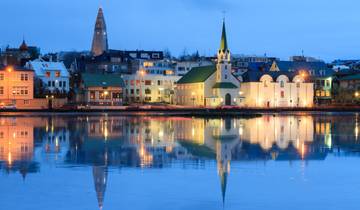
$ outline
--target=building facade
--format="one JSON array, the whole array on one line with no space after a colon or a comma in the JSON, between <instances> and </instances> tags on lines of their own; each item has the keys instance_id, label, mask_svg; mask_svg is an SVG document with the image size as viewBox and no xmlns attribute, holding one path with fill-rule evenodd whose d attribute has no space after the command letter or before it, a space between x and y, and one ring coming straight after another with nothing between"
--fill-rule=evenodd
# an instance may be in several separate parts
<instances>
[{"instance_id":1,"label":"building facade","mask_svg":"<svg viewBox=\"0 0 360 210\"><path fill-rule=\"evenodd\" d=\"M123 104L123 94L124 84L123 80L120 75L112 74L95 74L84 73L82 76L80 88L77 98L77 102L85 105L94 106L119 106Z\"/></svg>"},{"instance_id":2,"label":"building facade","mask_svg":"<svg viewBox=\"0 0 360 210\"><path fill-rule=\"evenodd\" d=\"M181 78L178 76L171 75L153 74L148 74L145 70L141 70L136 74L122 75L125 83L125 87L124 98L127 103L166 103L170 104L174 103L174 94L176 82Z\"/></svg>"},{"instance_id":3,"label":"building facade","mask_svg":"<svg viewBox=\"0 0 360 210\"><path fill-rule=\"evenodd\" d=\"M5 105L13 105L17 107L25 106L30 105L32 99L34 95L33 91L34 89L34 72L33 70L17 67L8 66L6 67L0 67L0 104Z\"/></svg>"},{"instance_id":4,"label":"building facade","mask_svg":"<svg viewBox=\"0 0 360 210\"><path fill-rule=\"evenodd\" d=\"M176 95L178 105L191 106L204 106L209 107L237 105L241 99L239 96L240 81L231 73L231 55L228 47L226 34L225 21L223 24L221 42L217 57L217 62L216 66L195 67L179 80L177 84Z\"/></svg>"},{"instance_id":5,"label":"building facade","mask_svg":"<svg viewBox=\"0 0 360 210\"><path fill-rule=\"evenodd\" d=\"M243 101L242 106L249 107L269 108L278 107L312 107L314 98L314 85L305 77L296 73L286 72L248 72L243 75L243 80L240 92L243 97Z\"/></svg>"}]
</instances>

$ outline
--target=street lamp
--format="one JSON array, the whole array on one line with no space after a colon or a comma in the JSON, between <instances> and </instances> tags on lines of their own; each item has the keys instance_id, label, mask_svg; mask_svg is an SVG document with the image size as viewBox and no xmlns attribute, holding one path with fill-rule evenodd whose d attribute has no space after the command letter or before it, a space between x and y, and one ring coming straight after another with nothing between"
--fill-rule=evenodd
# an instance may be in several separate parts
<instances>
[{"instance_id":1,"label":"street lamp","mask_svg":"<svg viewBox=\"0 0 360 210\"><path fill-rule=\"evenodd\" d=\"M6 70L9 74L7 77L7 86L8 92L7 90L8 95L7 93L8 97L8 104L10 100L10 73L13 71L13 67L12 66L8 66L6 69Z\"/></svg>"}]
</instances>

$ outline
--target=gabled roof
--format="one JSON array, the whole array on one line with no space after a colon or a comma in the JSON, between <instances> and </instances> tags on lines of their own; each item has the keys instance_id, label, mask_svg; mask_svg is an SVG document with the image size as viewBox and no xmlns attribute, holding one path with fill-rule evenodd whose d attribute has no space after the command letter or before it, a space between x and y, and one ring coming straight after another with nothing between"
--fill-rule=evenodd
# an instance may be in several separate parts
<instances>
[{"instance_id":1,"label":"gabled roof","mask_svg":"<svg viewBox=\"0 0 360 210\"><path fill-rule=\"evenodd\" d=\"M210 76L216 72L216 66L212 65L210 66L197 67L193 68L177 82L178 84L197 83L203 82L207 80Z\"/></svg>"},{"instance_id":2,"label":"gabled roof","mask_svg":"<svg viewBox=\"0 0 360 210\"><path fill-rule=\"evenodd\" d=\"M31 61L28 63L30 64L29 67L35 71L36 76L45 76L45 73L48 71L60 71L61 73L60 75L63 77L69 77L70 75L69 71L68 71L63 62L48 62L38 59L37 60Z\"/></svg>"},{"instance_id":3,"label":"gabled roof","mask_svg":"<svg viewBox=\"0 0 360 210\"><path fill-rule=\"evenodd\" d=\"M230 82L219 82L221 83L217 83L212 87L215 89L234 89L238 88L236 85Z\"/></svg>"},{"instance_id":4,"label":"gabled roof","mask_svg":"<svg viewBox=\"0 0 360 210\"><path fill-rule=\"evenodd\" d=\"M124 81L123 80L120 75L116 74L99 74L86 73L82 74L82 80L85 87L125 87Z\"/></svg>"}]
</instances>

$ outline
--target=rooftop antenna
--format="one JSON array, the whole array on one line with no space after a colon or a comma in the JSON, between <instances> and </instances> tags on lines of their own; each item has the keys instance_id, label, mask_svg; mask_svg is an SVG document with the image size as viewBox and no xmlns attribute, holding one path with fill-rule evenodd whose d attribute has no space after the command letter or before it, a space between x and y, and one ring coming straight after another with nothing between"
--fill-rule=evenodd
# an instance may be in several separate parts
<instances>
[{"instance_id":1,"label":"rooftop antenna","mask_svg":"<svg viewBox=\"0 0 360 210\"><path fill-rule=\"evenodd\" d=\"M304 55L304 50L302 50L302 57L306 57Z\"/></svg>"}]
</instances>

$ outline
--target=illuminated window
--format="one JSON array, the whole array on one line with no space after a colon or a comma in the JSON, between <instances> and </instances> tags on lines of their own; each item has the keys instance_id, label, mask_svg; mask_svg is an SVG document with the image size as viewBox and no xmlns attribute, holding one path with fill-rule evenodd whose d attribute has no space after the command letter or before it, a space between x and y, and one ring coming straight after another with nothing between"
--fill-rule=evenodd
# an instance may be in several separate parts
<instances>
[{"instance_id":1,"label":"illuminated window","mask_svg":"<svg viewBox=\"0 0 360 210\"><path fill-rule=\"evenodd\" d=\"M48 76L48 79L51 75L51 74L48 70L45 74L47 78Z\"/></svg>"},{"instance_id":2,"label":"illuminated window","mask_svg":"<svg viewBox=\"0 0 360 210\"><path fill-rule=\"evenodd\" d=\"M4 93L4 87L0 87L0 95L3 95Z\"/></svg>"},{"instance_id":3,"label":"illuminated window","mask_svg":"<svg viewBox=\"0 0 360 210\"><path fill-rule=\"evenodd\" d=\"M20 75L21 77L21 81L28 81L28 74L22 74Z\"/></svg>"},{"instance_id":4,"label":"illuminated window","mask_svg":"<svg viewBox=\"0 0 360 210\"><path fill-rule=\"evenodd\" d=\"M151 85L152 84L151 80L146 80L145 83L145 85Z\"/></svg>"},{"instance_id":5,"label":"illuminated window","mask_svg":"<svg viewBox=\"0 0 360 210\"><path fill-rule=\"evenodd\" d=\"M56 71L55 73L55 77L60 77L60 71Z\"/></svg>"},{"instance_id":6,"label":"illuminated window","mask_svg":"<svg viewBox=\"0 0 360 210\"><path fill-rule=\"evenodd\" d=\"M0 74L0 81L3 81L4 79L4 74Z\"/></svg>"},{"instance_id":7,"label":"illuminated window","mask_svg":"<svg viewBox=\"0 0 360 210\"><path fill-rule=\"evenodd\" d=\"M95 98L95 91L90 91L90 99L94 100Z\"/></svg>"},{"instance_id":8,"label":"illuminated window","mask_svg":"<svg viewBox=\"0 0 360 210\"><path fill-rule=\"evenodd\" d=\"M265 80L264 83L264 87L268 87L268 81Z\"/></svg>"},{"instance_id":9,"label":"illuminated window","mask_svg":"<svg viewBox=\"0 0 360 210\"><path fill-rule=\"evenodd\" d=\"M285 96L284 91L281 91L280 96L281 94L281 98L284 98Z\"/></svg>"}]
</instances>

